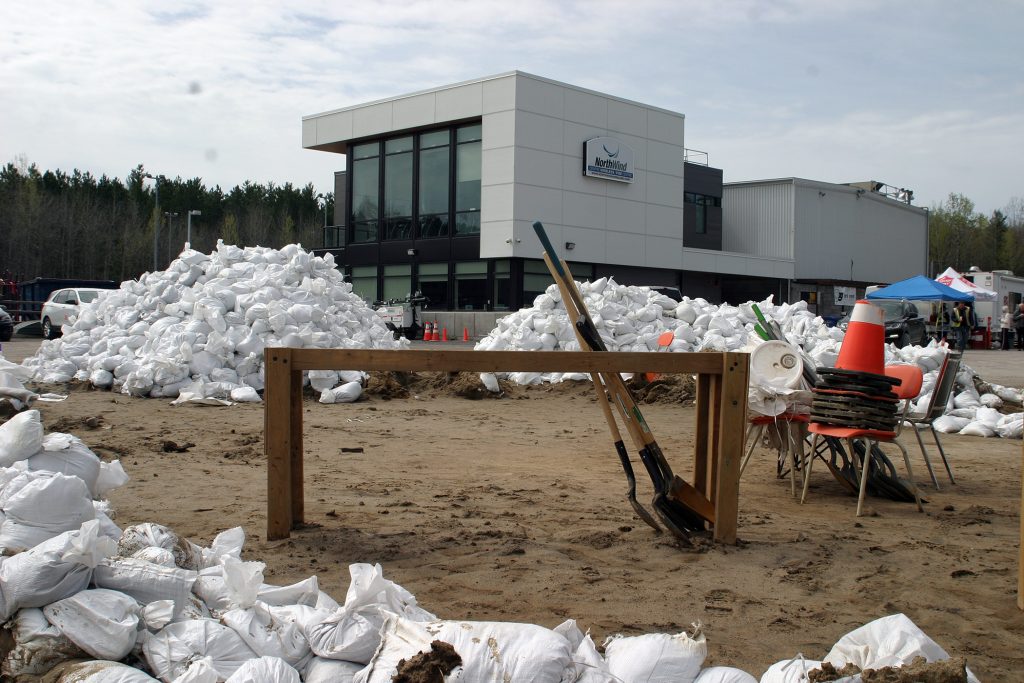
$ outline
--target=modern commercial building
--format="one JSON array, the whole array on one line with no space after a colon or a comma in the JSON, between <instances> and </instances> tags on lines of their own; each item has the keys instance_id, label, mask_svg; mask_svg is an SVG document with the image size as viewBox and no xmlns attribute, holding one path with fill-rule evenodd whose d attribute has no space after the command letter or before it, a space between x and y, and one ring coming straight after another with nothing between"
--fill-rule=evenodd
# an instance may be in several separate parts
<instances>
[{"instance_id":1,"label":"modern commercial building","mask_svg":"<svg viewBox=\"0 0 1024 683\"><path fill-rule=\"evenodd\" d=\"M304 117L302 124L302 147L341 155L335 181L335 219L326 245L360 294L370 301L405 297L418 289L430 298L432 309L455 311L503 311L526 306L551 283L531 223L542 220L555 246L579 280L611 276L621 283L676 286L689 295L736 302L768 295L789 300L794 284L817 288L855 275L861 283L892 280L926 257L917 232L879 259L878 239L893 232L888 217L923 211L849 187L796 180L722 186L722 171L697 161L684 147L684 115L517 71ZM830 201L814 203L820 192Z\"/></svg>"}]
</instances>

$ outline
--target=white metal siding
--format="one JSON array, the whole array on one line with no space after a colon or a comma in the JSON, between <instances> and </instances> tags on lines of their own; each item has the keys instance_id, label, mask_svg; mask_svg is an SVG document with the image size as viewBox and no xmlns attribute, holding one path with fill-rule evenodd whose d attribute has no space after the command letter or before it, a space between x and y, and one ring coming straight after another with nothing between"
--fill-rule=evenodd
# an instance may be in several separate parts
<instances>
[{"instance_id":1,"label":"white metal siding","mask_svg":"<svg viewBox=\"0 0 1024 683\"><path fill-rule=\"evenodd\" d=\"M794 257L794 237L793 181L788 181L724 187L722 203L723 225L723 251L777 258L790 259Z\"/></svg>"}]
</instances>

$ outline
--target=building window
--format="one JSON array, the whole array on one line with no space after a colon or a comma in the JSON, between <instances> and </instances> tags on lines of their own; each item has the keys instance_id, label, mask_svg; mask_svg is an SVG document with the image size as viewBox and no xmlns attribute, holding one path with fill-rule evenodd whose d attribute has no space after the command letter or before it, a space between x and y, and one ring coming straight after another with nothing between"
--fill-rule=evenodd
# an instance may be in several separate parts
<instances>
[{"instance_id":1,"label":"building window","mask_svg":"<svg viewBox=\"0 0 1024 683\"><path fill-rule=\"evenodd\" d=\"M379 142L353 146L352 154L352 215L351 219L352 229L352 243L377 241L379 215L380 193L380 175Z\"/></svg>"},{"instance_id":2,"label":"building window","mask_svg":"<svg viewBox=\"0 0 1024 683\"><path fill-rule=\"evenodd\" d=\"M418 238L446 237L449 233L450 155L450 131L444 130L421 134L420 139L419 163Z\"/></svg>"},{"instance_id":3,"label":"building window","mask_svg":"<svg viewBox=\"0 0 1024 683\"><path fill-rule=\"evenodd\" d=\"M480 234L481 168L481 151L482 129L481 123L462 127L456 129L456 160L455 235Z\"/></svg>"},{"instance_id":4,"label":"building window","mask_svg":"<svg viewBox=\"0 0 1024 683\"><path fill-rule=\"evenodd\" d=\"M413 140L412 135L400 138L388 140L384 143L385 150L384 167L384 195L385 217L382 240L412 239L413 193Z\"/></svg>"},{"instance_id":5,"label":"building window","mask_svg":"<svg viewBox=\"0 0 1024 683\"><path fill-rule=\"evenodd\" d=\"M524 306L531 306L534 300L538 295L543 294L550 285L555 284L546 265L543 261L535 260L526 260L523 264L524 273L523 276L523 300Z\"/></svg>"},{"instance_id":6,"label":"building window","mask_svg":"<svg viewBox=\"0 0 1024 683\"><path fill-rule=\"evenodd\" d=\"M371 303L377 300L377 266L356 266L351 269L350 281L354 292L366 301Z\"/></svg>"},{"instance_id":7,"label":"building window","mask_svg":"<svg viewBox=\"0 0 1024 683\"><path fill-rule=\"evenodd\" d=\"M409 263L399 265L387 265L383 267L383 300L402 299L408 298L411 292L412 274L412 267Z\"/></svg>"},{"instance_id":8,"label":"building window","mask_svg":"<svg viewBox=\"0 0 1024 683\"><path fill-rule=\"evenodd\" d=\"M473 261L455 263L455 302L457 310L486 310L488 302L487 291L487 263L483 261Z\"/></svg>"},{"instance_id":9,"label":"building window","mask_svg":"<svg viewBox=\"0 0 1024 683\"><path fill-rule=\"evenodd\" d=\"M707 207L721 207L721 198L708 195L686 192L684 195L684 203L695 205L695 232L698 234L707 234Z\"/></svg>"},{"instance_id":10,"label":"building window","mask_svg":"<svg viewBox=\"0 0 1024 683\"><path fill-rule=\"evenodd\" d=\"M419 265L418 274L418 289L428 300L423 309L444 310L448 305L449 279L449 268L448 263L425 263Z\"/></svg>"},{"instance_id":11,"label":"building window","mask_svg":"<svg viewBox=\"0 0 1024 683\"><path fill-rule=\"evenodd\" d=\"M494 287L493 310L511 310L512 302L512 292L511 265L509 259L503 259L494 261Z\"/></svg>"}]
</instances>

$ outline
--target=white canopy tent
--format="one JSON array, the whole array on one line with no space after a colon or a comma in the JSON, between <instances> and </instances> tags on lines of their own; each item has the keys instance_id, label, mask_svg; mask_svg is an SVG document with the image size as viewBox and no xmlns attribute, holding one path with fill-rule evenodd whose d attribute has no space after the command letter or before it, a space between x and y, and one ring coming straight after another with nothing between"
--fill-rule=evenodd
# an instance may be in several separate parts
<instances>
[{"instance_id":1,"label":"white canopy tent","mask_svg":"<svg viewBox=\"0 0 1024 683\"><path fill-rule=\"evenodd\" d=\"M997 292L979 286L968 280L950 266L943 273L936 278L936 281L946 285L958 291L971 294L973 295L976 301L995 301L997 297Z\"/></svg>"}]
</instances>

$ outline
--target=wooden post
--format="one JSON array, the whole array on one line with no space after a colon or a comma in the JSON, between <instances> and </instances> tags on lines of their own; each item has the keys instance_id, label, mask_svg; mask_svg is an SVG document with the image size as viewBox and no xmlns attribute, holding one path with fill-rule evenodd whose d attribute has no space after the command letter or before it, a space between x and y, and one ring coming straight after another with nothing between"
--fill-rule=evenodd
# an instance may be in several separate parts
<instances>
[{"instance_id":1,"label":"wooden post","mask_svg":"<svg viewBox=\"0 0 1024 683\"><path fill-rule=\"evenodd\" d=\"M295 528L304 523L304 487L303 464L303 412L302 391L303 383L302 372L294 369L289 360L289 429L290 433L289 448L291 497L291 528Z\"/></svg>"},{"instance_id":2,"label":"wooden post","mask_svg":"<svg viewBox=\"0 0 1024 683\"><path fill-rule=\"evenodd\" d=\"M291 348L266 348L264 357L265 379L265 420L264 439L268 471L267 506L267 540L279 540L289 536L293 521L292 486L292 434L291 405L292 401L291 382Z\"/></svg>"},{"instance_id":3,"label":"wooden post","mask_svg":"<svg viewBox=\"0 0 1024 683\"><path fill-rule=\"evenodd\" d=\"M703 374L698 374L696 382L695 410L694 427L695 431L694 442L694 487L710 499L708 474L709 470L708 460L712 456L709 448L710 412L710 383L713 377Z\"/></svg>"},{"instance_id":4,"label":"wooden post","mask_svg":"<svg viewBox=\"0 0 1024 683\"><path fill-rule=\"evenodd\" d=\"M714 537L717 542L735 544L738 518L739 476L745 434L749 359L748 354L726 353L723 359L722 390L719 404L720 436L718 440L717 479L715 504L716 510L716 523L714 529Z\"/></svg>"}]
</instances>

